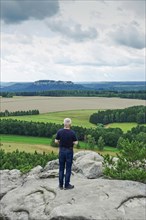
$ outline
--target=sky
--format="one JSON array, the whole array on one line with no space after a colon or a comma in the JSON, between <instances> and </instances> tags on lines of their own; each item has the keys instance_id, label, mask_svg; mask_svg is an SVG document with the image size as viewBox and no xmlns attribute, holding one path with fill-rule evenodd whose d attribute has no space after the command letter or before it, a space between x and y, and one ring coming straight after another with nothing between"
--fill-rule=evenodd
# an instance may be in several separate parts
<instances>
[{"instance_id":1,"label":"sky","mask_svg":"<svg viewBox=\"0 0 146 220\"><path fill-rule=\"evenodd\" d=\"M30 82L38 80L70 80L75 82L94 81L143 81L146 79L145 74L145 58L146 36L145 23L146 25L146 1L144 0L61 0L0 0L1 8L1 81L6 82Z\"/></svg>"}]
</instances>

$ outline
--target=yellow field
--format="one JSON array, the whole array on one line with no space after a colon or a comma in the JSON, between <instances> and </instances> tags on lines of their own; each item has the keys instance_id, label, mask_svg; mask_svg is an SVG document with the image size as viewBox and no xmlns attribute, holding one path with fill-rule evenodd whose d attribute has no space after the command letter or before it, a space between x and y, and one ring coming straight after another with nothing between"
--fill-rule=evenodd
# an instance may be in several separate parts
<instances>
[{"instance_id":1,"label":"yellow field","mask_svg":"<svg viewBox=\"0 0 146 220\"><path fill-rule=\"evenodd\" d=\"M1 149L5 150L5 152L12 152L16 150L17 148L20 151L26 151L24 152L34 153L36 151L39 153L44 153L42 152L49 153L53 152L57 154L58 154L59 150L59 148L56 148L49 145L39 144L29 144L25 143L11 142L3 142L2 140L1 145ZM117 156L116 155L117 152L112 152L110 149L109 151L107 150L102 152L98 150L93 149L95 150L94 151L101 154L102 155L108 154L113 156ZM75 152L86 150L84 149L80 149L74 148L74 153L77 153Z\"/></svg>"},{"instance_id":2,"label":"yellow field","mask_svg":"<svg viewBox=\"0 0 146 220\"><path fill-rule=\"evenodd\" d=\"M103 109L121 109L132 106L141 105L146 105L145 100L129 99L114 98L94 97L44 97L35 96L31 97L22 97L4 98L0 98L1 106L1 111L6 111L4 110L13 111L20 111L24 110L25 111L34 109L38 109L41 113L56 112L60 111L73 110L80 110L84 109L85 110L90 109L94 109L98 110Z\"/></svg>"},{"instance_id":3,"label":"yellow field","mask_svg":"<svg viewBox=\"0 0 146 220\"><path fill-rule=\"evenodd\" d=\"M28 144L24 143L26 144L20 143L13 143L5 142L7 143L2 143L1 149L3 149L7 152L11 152L16 150L17 148L20 151L26 151L24 152L34 153L36 151L39 153L43 153L43 152L47 153L51 153L53 151L54 153L58 153L58 148L55 148L48 145L49 146L45 145Z\"/></svg>"}]
</instances>

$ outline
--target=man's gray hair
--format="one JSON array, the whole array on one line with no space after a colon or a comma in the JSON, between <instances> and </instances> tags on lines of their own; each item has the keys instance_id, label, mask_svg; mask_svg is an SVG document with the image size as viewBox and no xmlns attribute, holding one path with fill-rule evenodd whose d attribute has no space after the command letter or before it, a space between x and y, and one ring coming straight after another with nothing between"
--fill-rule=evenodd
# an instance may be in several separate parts
<instances>
[{"instance_id":1,"label":"man's gray hair","mask_svg":"<svg viewBox=\"0 0 146 220\"><path fill-rule=\"evenodd\" d=\"M64 121L64 125L71 125L72 122L70 118L65 118Z\"/></svg>"}]
</instances>

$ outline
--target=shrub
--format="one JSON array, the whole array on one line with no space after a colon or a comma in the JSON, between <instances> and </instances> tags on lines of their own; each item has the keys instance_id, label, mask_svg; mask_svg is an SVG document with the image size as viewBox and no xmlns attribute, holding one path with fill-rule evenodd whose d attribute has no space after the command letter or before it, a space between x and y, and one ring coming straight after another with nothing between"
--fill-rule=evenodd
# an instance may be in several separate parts
<instances>
[{"instance_id":1,"label":"shrub","mask_svg":"<svg viewBox=\"0 0 146 220\"><path fill-rule=\"evenodd\" d=\"M21 172L25 173L31 170L32 168L37 166L38 165L42 166L43 167L45 166L47 162L58 158L58 155L54 154L53 152L49 154L46 154L45 152L42 154L35 151L34 153L28 153L23 151L23 152L17 150L10 153L11 152L6 153L5 151L1 149L0 152L0 170L7 169L19 169Z\"/></svg>"},{"instance_id":2,"label":"shrub","mask_svg":"<svg viewBox=\"0 0 146 220\"><path fill-rule=\"evenodd\" d=\"M96 144L95 138L91 135L89 134L88 136L87 134L86 141L88 148L93 149L94 149L94 147Z\"/></svg>"},{"instance_id":3,"label":"shrub","mask_svg":"<svg viewBox=\"0 0 146 220\"><path fill-rule=\"evenodd\" d=\"M58 147L58 145L59 144L55 143L56 134L52 136L51 145L51 146L56 147Z\"/></svg>"},{"instance_id":4,"label":"shrub","mask_svg":"<svg viewBox=\"0 0 146 220\"><path fill-rule=\"evenodd\" d=\"M113 157L108 155L104 156L104 174L108 177L115 179L132 180L141 182L146 183L146 144L145 146L142 142L134 141L130 142L129 140L126 140L122 142L122 148L120 149L120 153L118 154L117 155L118 160L117 161L113 160Z\"/></svg>"}]
</instances>

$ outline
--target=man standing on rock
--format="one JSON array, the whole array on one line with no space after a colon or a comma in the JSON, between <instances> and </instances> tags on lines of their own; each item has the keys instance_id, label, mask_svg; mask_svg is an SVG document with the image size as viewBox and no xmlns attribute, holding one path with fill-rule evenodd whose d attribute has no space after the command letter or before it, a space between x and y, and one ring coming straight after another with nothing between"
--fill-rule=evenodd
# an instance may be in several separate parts
<instances>
[{"instance_id":1,"label":"man standing on rock","mask_svg":"<svg viewBox=\"0 0 146 220\"><path fill-rule=\"evenodd\" d=\"M78 144L77 138L75 133L72 129L71 131L71 119L69 118L65 118L64 121L64 128L59 130L57 133L56 137L55 142L59 144L59 188L62 189L63 189L64 177L64 170L66 165L65 183L65 189L73 189L74 187L74 186L70 184L71 169L73 160L73 146Z\"/></svg>"}]
</instances>

